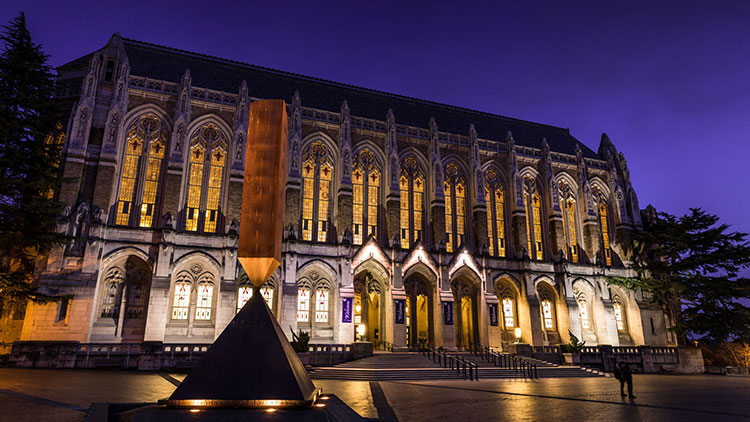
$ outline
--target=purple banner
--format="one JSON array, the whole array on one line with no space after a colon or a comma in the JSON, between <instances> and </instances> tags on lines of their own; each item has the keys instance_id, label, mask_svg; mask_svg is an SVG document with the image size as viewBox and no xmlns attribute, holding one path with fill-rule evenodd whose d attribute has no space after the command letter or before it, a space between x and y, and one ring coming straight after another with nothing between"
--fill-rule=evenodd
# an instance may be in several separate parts
<instances>
[{"instance_id":1,"label":"purple banner","mask_svg":"<svg viewBox=\"0 0 750 422\"><path fill-rule=\"evenodd\" d=\"M352 323L352 308L353 298L349 297L344 297L346 298L342 298L342 323Z\"/></svg>"},{"instance_id":2,"label":"purple banner","mask_svg":"<svg viewBox=\"0 0 750 422\"><path fill-rule=\"evenodd\" d=\"M444 322L445 325L453 325L453 302L444 302L443 304Z\"/></svg>"},{"instance_id":3,"label":"purple banner","mask_svg":"<svg viewBox=\"0 0 750 422\"><path fill-rule=\"evenodd\" d=\"M395 299L395 323L398 324L404 324L405 322L405 300L403 299Z\"/></svg>"},{"instance_id":4,"label":"purple banner","mask_svg":"<svg viewBox=\"0 0 750 422\"><path fill-rule=\"evenodd\" d=\"M490 325L493 326L498 326L498 304L491 303L490 305L489 303L489 313Z\"/></svg>"}]
</instances>

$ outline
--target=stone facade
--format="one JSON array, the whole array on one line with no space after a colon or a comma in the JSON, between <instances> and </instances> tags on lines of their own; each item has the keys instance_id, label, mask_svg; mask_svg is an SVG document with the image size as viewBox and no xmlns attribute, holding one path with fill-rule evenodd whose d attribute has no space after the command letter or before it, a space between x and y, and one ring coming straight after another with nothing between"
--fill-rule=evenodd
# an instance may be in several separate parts
<instances>
[{"instance_id":1,"label":"stone facade","mask_svg":"<svg viewBox=\"0 0 750 422\"><path fill-rule=\"evenodd\" d=\"M288 101L290 154L282 265L262 291L284 330L310 331L314 343L351 343L357 338L404 349L424 342L457 350L474 343L499 347L517 341L539 346L569 341L569 331L593 345L669 345L664 314L640 294L608 285L606 276L628 277L628 232L640 226L640 213L624 157L604 134L597 154L576 140L564 129L476 112L265 69L121 38L116 33L105 47L59 68L61 104L70 112L65 148L65 181L59 197L68 206L57 227L75 237L74 243L50 253L36 282L47 292L72 295L64 310L57 304L28 307L21 340L115 343L164 342L211 343L234 316L246 290L236 254L244 165L248 103L261 98L282 98Z\"/></svg>"}]
</instances>

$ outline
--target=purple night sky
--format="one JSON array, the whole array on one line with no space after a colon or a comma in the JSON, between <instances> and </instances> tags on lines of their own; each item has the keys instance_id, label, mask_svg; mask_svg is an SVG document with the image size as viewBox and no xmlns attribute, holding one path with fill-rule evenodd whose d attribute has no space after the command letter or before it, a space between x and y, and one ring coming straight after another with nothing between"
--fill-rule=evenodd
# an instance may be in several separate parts
<instances>
[{"instance_id":1,"label":"purple night sky","mask_svg":"<svg viewBox=\"0 0 750 422\"><path fill-rule=\"evenodd\" d=\"M92 2L26 1L6 0L0 12L0 21L7 22L23 9L33 36L51 56L51 64L57 66L103 46L114 31L130 38L356 85L568 128L573 135L596 151L602 131L607 133L627 159L641 207L651 204L664 211L682 215L690 207L703 207L740 231L750 232L750 180L744 171L750 151L750 2L623 2L622 6L606 2L553 2L530 5L503 5L498 2L456 2L457 6L439 6L433 2L323 2L239 2L235 5L201 1L159 2Z\"/></svg>"}]
</instances>

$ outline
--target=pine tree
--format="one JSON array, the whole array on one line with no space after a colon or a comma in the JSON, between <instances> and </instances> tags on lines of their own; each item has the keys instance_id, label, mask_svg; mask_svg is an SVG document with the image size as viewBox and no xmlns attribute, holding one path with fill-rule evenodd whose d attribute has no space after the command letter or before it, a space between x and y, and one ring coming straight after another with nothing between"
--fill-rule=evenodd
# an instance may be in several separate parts
<instances>
[{"instance_id":1,"label":"pine tree","mask_svg":"<svg viewBox=\"0 0 750 422\"><path fill-rule=\"evenodd\" d=\"M55 77L47 63L48 56L42 52L41 46L33 42L26 26L25 17L22 13L7 25L0 37L4 45L0 58L0 296L6 301L49 301L51 297L38 292L31 282L37 258L46 254L54 247L65 242L67 236L55 232L55 223L62 208L54 194L60 183L61 129L58 111L54 101Z\"/></svg>"},{"instance_id":2,"label":"pine tree","mask_svg":"<svg viewBox=\"0 0 750 422\"><path fill-rule=\"evenodd\" d=\"M740 276L741 271L750 267L750 245L746 240L747 234L736 232L728 232L729 226L725 224L718 224L719 217L707 213L699 208L691 208L690 213L680 217L662 212L656 213L651 206L652 213L644 219L644 230L633 233L635 251L633 269L639 274L635 279L610 278L611 282L632 289L641 289L651 296L653 302L661 306L674 322L674 329L682 344L687 339L700 340L711 346L716 346L726 341L746 338L750 337L750 308L746 304L750 298L750 279Z\"/></svg>"}]
</instances>

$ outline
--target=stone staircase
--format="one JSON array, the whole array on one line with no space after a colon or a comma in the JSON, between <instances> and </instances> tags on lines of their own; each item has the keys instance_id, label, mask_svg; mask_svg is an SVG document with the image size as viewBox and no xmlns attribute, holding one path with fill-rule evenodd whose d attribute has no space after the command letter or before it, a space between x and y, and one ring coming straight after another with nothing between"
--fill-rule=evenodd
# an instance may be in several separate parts
<instances>
[{"instance_id":1,"label":"stone staircase","mask_svg":"<svg viewBox=\"0 0 750 422\"><path fill-rule=\"evenodd\" d=\"M447 380L464 379L454 371L439 366L423 355L416 353L378 353L373 356L328 367L317 367L312 369L309 374L314 379L356 380L363 381L429 380ZM603 376L597 372L588 371L578 366L560 366L530 358L526 358L529 362L537 364L537 373L539 378L584 377ZM458 355L477 364L480 380L493 379L517 379L522 377L513 370L505 368L499 368L477 356L465 352Z\"/></svg>"}]
</instances>

